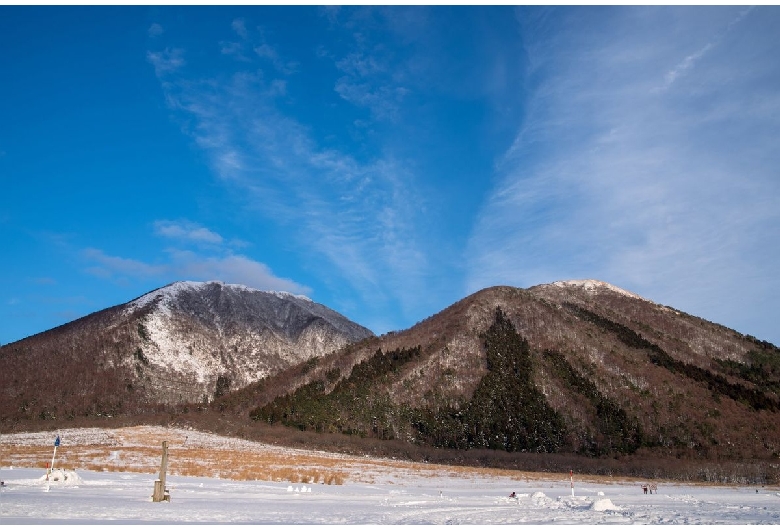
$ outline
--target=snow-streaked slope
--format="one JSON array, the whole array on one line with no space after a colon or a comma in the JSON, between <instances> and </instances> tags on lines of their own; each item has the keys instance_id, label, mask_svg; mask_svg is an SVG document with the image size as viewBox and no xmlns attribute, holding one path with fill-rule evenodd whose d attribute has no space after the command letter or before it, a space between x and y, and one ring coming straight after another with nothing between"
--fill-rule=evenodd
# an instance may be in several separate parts
<instances>
[{"instance_id":1,"label":"snow-streaked slope","mask_svg":"<svg viewBox=\"0 0 780 530\"><path fill-rule=\"evenodd\" d=\"M125 305L121 313L123 318L137 318L141 340L136 361L140 358L139 370L147 374L161 401L172 402L209 400L215 394L218 378L227 386L222 390L234 390L310 358L323 356L348 344L372 335L370 331L306 297L283 292L255 290L245 286L215 282L188 282L177 282L146 294Z\"/></svg>"}]
</instances>

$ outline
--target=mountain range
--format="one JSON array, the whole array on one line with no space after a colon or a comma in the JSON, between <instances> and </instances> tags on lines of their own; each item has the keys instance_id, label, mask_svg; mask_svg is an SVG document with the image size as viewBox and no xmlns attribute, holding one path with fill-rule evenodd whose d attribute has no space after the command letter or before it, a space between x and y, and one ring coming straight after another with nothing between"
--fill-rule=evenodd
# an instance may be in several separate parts
<instances>
[{"instance_id":1,"label":"mountain range","mask_svg":"<svg viewBox=\"0 0 780 530\"><path fill-rule=\"evenodd\" d=\"M758 481L780 478L780 350L775 345L657 303L599 280L559 281L526 289L500 286L479 291L407 329L379 336L309 299L282 293L269 293L218 283L178 283L55 329L0 348L0 380L4 397L0 417L0 427L9 428L19 422L64 423L68 418L113 415L132 417L156 410L178 415L197 406L198 414L227 418L242 434L286 427L315 437L340 436L396 447L423 447L469 455L488 450L511 455L572 455L589 459L691 459L703 462L761 462Z\"/></svg>"}]
</instances>

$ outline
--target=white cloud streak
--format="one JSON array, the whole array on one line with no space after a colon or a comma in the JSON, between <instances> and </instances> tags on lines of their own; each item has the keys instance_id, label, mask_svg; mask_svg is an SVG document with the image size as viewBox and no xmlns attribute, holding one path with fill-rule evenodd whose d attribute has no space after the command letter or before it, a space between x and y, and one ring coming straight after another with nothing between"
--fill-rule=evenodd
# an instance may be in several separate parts
<instances>
[{"instance_id":1,"label":"white cloud streak","mask_svg":"<svg viewBox=\"0 0 780 530\"><path fill-rule=\"evenodd\" d=\"M219 257L205 257L190 251L173 251L170 253L173 260L172 267L180 277L190 278L195 280L206 281L217 278L226 283L236 283L263 290L285 291L297 294L310 294L312 290L290 279L277 277L268 266L242 255L231 255Z\"/></svg>"},{"instance_id":2,"label":"white cloud streak","mask_svg":"<svg viewBox=\"0 0 780 530\"><path fill-rule=\"evenodd\" d=\"M676 79L694 67L696 63L722 41L728 31L730 31L748 15L753 10L753 5L747 9L737 14L735 18L731 21L723 31L717 34L697 51L687 56L678 64L666 74L665 79L664 89L668 89Z\"/></svg>"},{"instance_id":3,"label":"white cloud streak","mask_svg":"<svg viewBox=\"0 0 780 530\"><path fill-rule=\"evenodd\" d=\"M85 270L89 274L120 283L126 283L130 280L156 280L161 283L185 279L201 281L219 280L228 283L237 283L263 290L278 290L307 295L312 292L310 288L290 279L276 276L268 265L243 255L233 253L235 249L246 245L240 241L227 241L220 235L212 230L185 219L176 221L158 220L153 223L153 233L174 245L165 251L166 258L154 265L140 260L110 255L99 249L89 248L82 251L82 257L89 265Z\"/></svg>"},{"instance_id":4,"label":"white cloud streak","mask_svg":"<svg viewBox=\"0 0 780 530\"><path fill-rule=\"evenodd\" d=\"M89 261L96 264L88 268L88 272L96 276L107 278L117 275L132 277L152 277L164 274L169 269L164 265L151 265L138 260L108 255L100 249L88 248L83 251L83 257Z\"/></svg>"},{"instance_id":5,"label":"white cloud streak","mask_svg":"<svg viewBox=\"0 0 780 530\"><path fill-rule=\"evenodd\" d=\"M218 234L204 227L188 221L179 221L159 220L154 223L155 234L182 241L218 245L223 243L223 238Z\"/></svg>"},{"instance_id":6,"label":"white cloud streak","mask_svg":"<svg viewBox=\"0 0 780 530\"><path fill-rule=\"evenodd\" d=\"M285 291L297 294L311 294L311 289L290 279L276 276L267 265L242 255L206 255L188 250L172 249L168 251L169 260L158 264L149 264L139 260L109 255L98 249L91 248L83 251L84 260L93 264L84 269L88 274L120 283L125 283L129 280L157 280L161 283L185 279L197 281L209 281L216 280L228 283L236 283L262 290L272 290Z\"/></svg>"}]
</instances>

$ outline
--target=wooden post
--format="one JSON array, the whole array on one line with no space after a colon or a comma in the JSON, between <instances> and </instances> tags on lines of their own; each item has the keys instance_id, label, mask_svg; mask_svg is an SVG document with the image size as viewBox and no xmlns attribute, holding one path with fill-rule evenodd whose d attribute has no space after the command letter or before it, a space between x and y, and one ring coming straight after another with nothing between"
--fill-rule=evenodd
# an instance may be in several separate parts
<instances>
[{"instance_id":1,"label":"wooden post","mask_svg":"<svg viewBox=\"0 0 780 530\"><path fill-rule=\"evenodd\" d=\"M166 488L166 478L168 459L168 441L162 441L162 458L159 476L154 485L153 502L170 501L170 496Z\"/></svg>"}]
</instances>

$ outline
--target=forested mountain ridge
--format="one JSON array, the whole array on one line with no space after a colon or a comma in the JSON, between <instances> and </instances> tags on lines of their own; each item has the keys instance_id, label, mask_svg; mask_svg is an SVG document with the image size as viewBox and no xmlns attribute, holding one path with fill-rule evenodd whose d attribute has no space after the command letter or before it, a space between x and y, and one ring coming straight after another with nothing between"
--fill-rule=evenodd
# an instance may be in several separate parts
<instances>
[{"instance_id":1,"label":"forested mountain ridge","mask_svg":"<svg viewBox=\"0 0 780 530\"><path fill-rule=\"evenodd\" d=\"M371 338L264 380L218 402L222 408L249 415L254 421L282 424L316 432L334 432L455 449L489 448L515 452L570 452L588 456L629 455L641 452L700 458L777 458L780 448L780 350L773 345L639 297L605 283L590 281L562 282L525 289L498 287L482 290L405 331Z\"/></svg>"}]
</instances>

